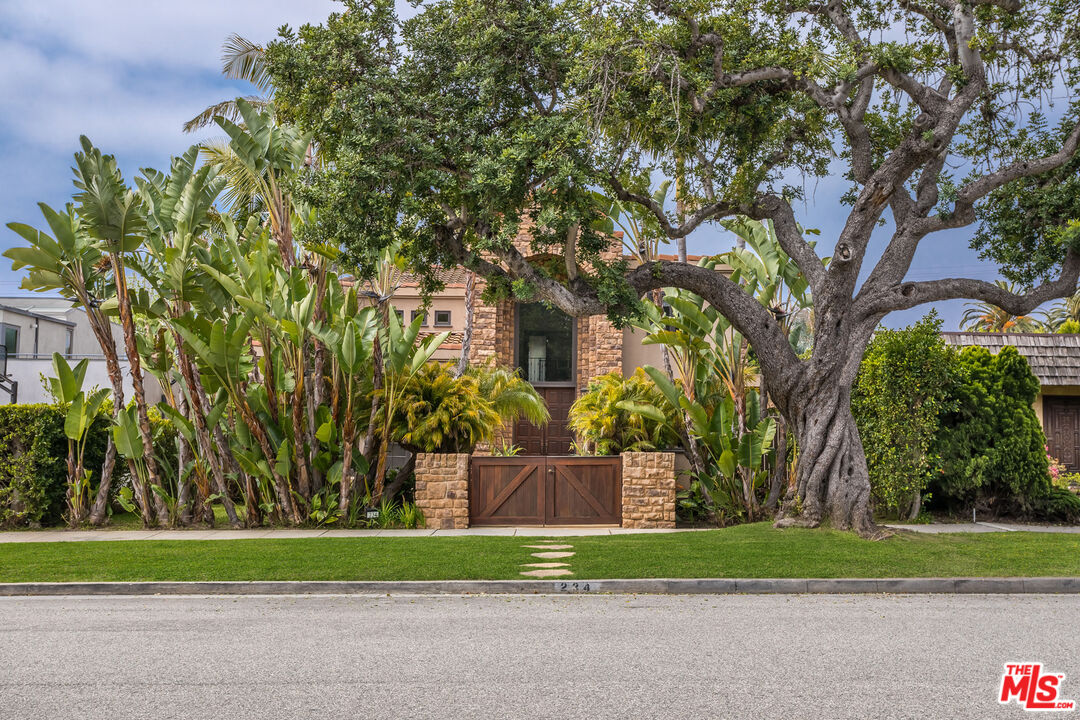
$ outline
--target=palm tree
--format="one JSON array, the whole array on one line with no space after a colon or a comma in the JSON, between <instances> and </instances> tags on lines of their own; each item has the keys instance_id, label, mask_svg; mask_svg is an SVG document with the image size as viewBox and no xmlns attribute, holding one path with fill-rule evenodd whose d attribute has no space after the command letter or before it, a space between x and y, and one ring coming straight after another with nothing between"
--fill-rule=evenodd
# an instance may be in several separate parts
<instances>
[{"instance_id":1,"label":"palm tree","mask_svg":"<svg viewBox=\"0 0 1080 720\"><path fill-rule=\"evenodd\" d=\"M268 107L271 103L273 92L272 79L266 67L264 47L234 33L227 38L222 47L222 74L228 78L248 81L262 94L243 97L247 103L260 109ZM216 117L221 116L234 121L240 119L241 115L236 99L232 99L217 103L206 108L201 113L185 123L183 127L184 132L190 133L213 124Z\"/></svg>"},{"instance_id":2,"label":"palm tree","mask_svg":"<svg viewBox=\"0 0 1080 720\"><path fill-rule=\"evenodd\" d=\"M124 258L139 249L144 240L147 224L139 197L124 183L114 156L104 155L84 136L79 139L84 151L75 154L75 185L79 192L75 196L79 218L90 236L98 241L111 266L117 301L117 308L123 331L138 419L138 428L146 463L148 487L140 487L141 483L136 483L136 488L141 494L140 503L145 524L151 523L150 504L154 502L159 522L168 523L168 510L158 497L156 503L150 497L150 487L161 484L154 456L152 435L143 383L143 376Z\"/></svg>"},{"instance_id":3,"label":"palm tree","mask_svg":"<svg viewBox=\"0 0 1080 720\"><path fill-rule=\"evenodd\" d=\"M25 239L31 247L10 248L2 254L12 260L14 271L26 267L28 272L21 285L23 289L39 292L57 291L85 310L89 324L102 350L111 386L114 419L125 406L122 372L110 321L102 307L102 300L111 293L108 275L108 264L71 209L58 212L42 202L39 206L53 236L21 223L11 223L7 226ZM109 494L117 453L113 438L109 432L99 488L88 517L90 524L99 525L106 520Z\"/></svg>"},{"instance_id":4,"label":"palm tree","mask_svg":"<svg viewBox=\"0 0 1080 720\"><path fill-rule=\"evenodd\" d=\"M1080 322L1080 292L1079 292L1067 298L1063 299L1046 313L1048 326L1057 333L1063 325L1069 321Z\"/></svg>"},{"instance_id":5,"label":"palm tree","mask_svg":"<svg viewBox=\"0 0 1080 720\"><path fill-rule=\"evenodd\" d=\"M970 302L966 304L967 309L962 317L960 326L962 330L978 332L1046 332L1046 323L1031 315L1014 315L999 307L988 302ZM1017 293L1021 290L1013 283L996 279L995 284L999 287L1011 293Z\"/></svg>"}]
</instances>

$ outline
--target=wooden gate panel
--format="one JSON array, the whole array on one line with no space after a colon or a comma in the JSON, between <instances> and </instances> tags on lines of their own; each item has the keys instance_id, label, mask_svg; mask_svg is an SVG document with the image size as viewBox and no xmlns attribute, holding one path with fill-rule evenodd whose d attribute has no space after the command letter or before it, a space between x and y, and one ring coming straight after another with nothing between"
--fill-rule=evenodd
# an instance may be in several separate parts
<instances>
[{"instance_id":1,"label":"wooden gate panel","mask_svg":"<svg viewBox=\"0 0 1080 720\"><path fill-rule=\"evenodd\" d=\"M547 486L543 458L522 459L513 457L498 457L482 458L474 457L471 463L469 497L471 525L518 525L539 524L543 522Z\"/></svg>"},{"instance_id":2,"label":"wooden gate panel","mask_svg":"<svg viewBox=\"0 0 1080 720\"><path fill-rule=\"evenodd\" d=\"M621 457L578 457L526 456L504 457L474 456L471 461L469 495L471 525L570 525L621 524Z\"/></svg>"},{"instance_id":3,"label":"wooden gate panel","mask_svg":"<svg viewBox=\"0 0 1080 720\"><path fill-rule=\"evenodd\" d=\"M619 457L603 457L589 458L581 457L557 458L549 457L547 461L547 471L549 483L547 523L576 525L587 524L619 524L621 519L621 463Z\"/></svg>"}]
</instances>

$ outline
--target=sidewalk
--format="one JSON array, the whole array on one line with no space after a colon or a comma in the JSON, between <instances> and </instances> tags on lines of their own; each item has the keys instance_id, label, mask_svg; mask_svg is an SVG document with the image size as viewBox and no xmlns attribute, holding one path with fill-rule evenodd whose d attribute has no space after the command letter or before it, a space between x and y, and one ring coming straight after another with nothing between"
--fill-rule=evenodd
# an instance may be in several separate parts
<instances>
[{"instance_id":1,"label":"sidewalk","mask_svg":"<svg viewBox=\"0 0 1080 720\"><path fill-rule=\"evenodd\" d=\"M708 531L713 528L631 529L612 526L580 527L482 527L452 530L422 529L348 529L334 528L290 529L268 528L264 529L120 530L29 530L0 532L0 543L108 541L162 540L215 540L377 537L517 536L522 537L571 537ZM882 525L891 529L933 534L944 533L967 533L1024 532L1080 534L1080 526L1030 525L1015 523L993 523L980 521L975 523L893 524Z\"/></svg>"},{"instance_id":2,"label":"sidewalk","mask_svg":"<svg viewBox=\"0 0 1080 720\"><path fill-rule=\"evenodd\" d=\"M1011 532L1066 533L1080 533L1080 525L1068 526L1037 524L1028 524L1005 522L990 522L978 521L970 523L894 524L884 524L884 526L893 529L932 534L947 533L978 533Z\"/></svg>"},{"instance_id":3,"label":"sidewalk","mask_svg":"<svg viewBox=\"0 0 1080 720\"><path fill-rule=\"evenodd\" d=\"M421 529L345 529L324 528L304 529L231 529L197 530L33 530L0 532L0 543L157 540L221 540L266 539L381 537L513 536L526 537L569 537L638 534L656 534L699 531L703 529L631 529L604 526L600 527L483 527L453 530Z\"/></svg>"}]
</instances>

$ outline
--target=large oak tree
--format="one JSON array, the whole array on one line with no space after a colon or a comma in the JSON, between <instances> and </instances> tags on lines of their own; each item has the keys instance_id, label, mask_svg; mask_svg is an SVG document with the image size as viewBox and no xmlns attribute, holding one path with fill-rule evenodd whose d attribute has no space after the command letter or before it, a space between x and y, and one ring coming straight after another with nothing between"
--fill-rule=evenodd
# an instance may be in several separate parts
<instances>
[{"instance_id":1,"label":"large oak tree","mask_svg":"<svg viewBox=\"0 0 1080 720\"><path fill-rule=\"evenodd\" d=\"M408 256L420 272L448 262L464 264L487 278L489 291L542 299L573 315L604 313L622 319L635 312L639 298L660 286L697 292L725 315L751 342L775 402L798 438L797 485L784 504L779 524L831 525L868 534L874 532L866 461L849 406L850 389L864 348L878 323L890 312L957 297L989 301L1017 315L1075 291L1080 270L1077 181L1080 15L1076 0L455 0L424 3L415 17L402 23L388 0L351 1L323 25L285 31L267 54L281 113L315 132L323 165L301 191L321 212L311 231L342 243L354 261L369 268L381 247L404 235ZM772 314L733 282L711 271L681 262L657 261L632 269L619 261L602 261L594 189L651 213L662 233L676 242L726 217L741 215L773 221L782 246L806 276L815 298L815 345L810 359L797 358ZM1018 294L975 278L905 279L921 242L957 242L947 231L970 226L975 245L1024 285ZM813 246L804 239L793 205L804 184L833 173L851 185L838 209L814 208L846 217L840 234ZM535 221L534 250L566 257L565 267L532 262L510 242L524 221ZM677 180L677 202L670 207L654 202L649 187L665 176ZM867 255L874 232L889 234L882 254Z\"/></svg>"}]
</instances>

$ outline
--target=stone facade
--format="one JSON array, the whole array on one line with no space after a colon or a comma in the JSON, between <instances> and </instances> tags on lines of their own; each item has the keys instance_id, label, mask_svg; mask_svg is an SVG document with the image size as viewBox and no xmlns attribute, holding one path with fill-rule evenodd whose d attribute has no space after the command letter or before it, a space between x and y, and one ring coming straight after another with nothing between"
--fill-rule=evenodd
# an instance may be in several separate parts
<instances>
[{"instance_id":1,"label":"stone facade","mask_svg":"<svg viewBox=\"0 0 1080 720\"><path fill-rule=\"evenodd\" d=\"M468 498L469 454L432 454L418 454L415 469L415 504L423 512L426 522L426 527L436 529L461 529L469 527L469 502Z\"/></svg>"},{"instance_id":2,"label":"stone facade","mask_svg":"<svg viewBox=\"0 0 1080 720\"><path fill-rule=\"evenodd\" d=\"M577 383L580 393L587 391L589 381L598 376L613 372L622 374L623 368L623 332L615 327L608 317L602 314L578 319Z\"/></svg>"},{"instance_id":3,"label":"stone facade","mask_svg":"<svg viewBox=\"0 0 1080 720\"><path fill-rule=\"evenodd\" d=\"M657 452L628 452L622 454L622 528L675 528L676 509L675 453Z\"/></svg>"},{"instance_id":4,"label":"stone facade","mask_svg":"<svg viewBox=\"0 0 1080 720\"><path fill-rule=\"evenodd\" d=\"M514 302L510 300L501 301L494 306L486 304L480 299L486 283L477 277L473 302L474 319L469 361L475 364L493 360L498 365L513 365L515 361L516 320ZM576 319L577 338L575 383L580 393L584 392L592 378L611 372L622 372L623 331L616 328L605 315L598 315ZM528 257L531 253L530 223L526 222L514 242L516 249ZM617 259L621 251L621 244L613 239L612 246L602 255L609 260Z\"/></svg>"}]
</instances>

